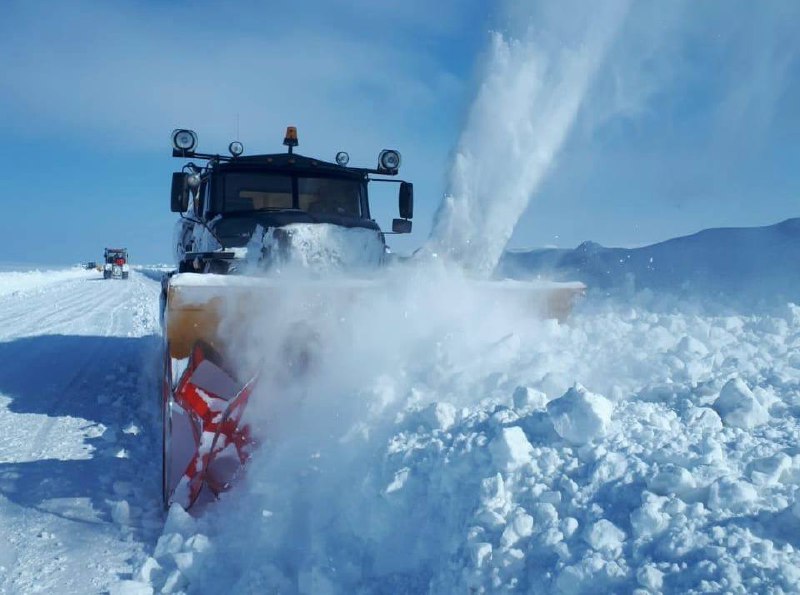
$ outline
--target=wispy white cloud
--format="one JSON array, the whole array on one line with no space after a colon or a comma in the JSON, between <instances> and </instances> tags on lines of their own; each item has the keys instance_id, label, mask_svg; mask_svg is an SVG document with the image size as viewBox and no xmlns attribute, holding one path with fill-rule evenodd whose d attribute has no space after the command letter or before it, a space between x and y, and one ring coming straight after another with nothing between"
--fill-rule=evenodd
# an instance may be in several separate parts
<instances>
[{"instance_id":1,"label":"wispy white cloud","mask_svg":"<svg viewBox=\"0 0 800 595\"><path fill-rule=\"evenodd\" d=\"M288 11L270 10L270 3L239 3L229 6L209 2L163 5L110 4L82 0L55 6L15 3L1 30L0 51L7 58L0 62L0 125L42 132L53 128L72 135L102 135L106 143L116 136L137 148L160 146L174 125L196 126L202 130L202 140L219 145L233 136L238 113L243 141L264 149L287 123L303 124L307 141L336 138L359 139L358 150L410 136L399 132L422 115L433 113L459 90L459 80L433 56L412 45L389 38L376 42L374 27L421 26L425 20L407 6L399 11L372 9L355 20L352 9L343 9L343 3L313 2Z\"/></svg>"},{"instance_id":2,"label":"wispy white cloud","mask_svg":"<svg viewBox=\"0 0 800 595\"><path fill-rule=\"evenodd\" d=\"M752 137L775 123L776 110L789 84L797 79L800 53L800 42L796 35L796 27L800 20L800 4L789 0L777 0L759 3L737 1L695 2L688 0L677 0L669 3L634 3L626 24L609 56L605 71L599 77L585 105L583 133L591 134L607 123L617 120L659 119L664 123L706 128L708 135L728 146L735 140L730 134L746 129L746 136Z\"/></svg>"}]
</instances>

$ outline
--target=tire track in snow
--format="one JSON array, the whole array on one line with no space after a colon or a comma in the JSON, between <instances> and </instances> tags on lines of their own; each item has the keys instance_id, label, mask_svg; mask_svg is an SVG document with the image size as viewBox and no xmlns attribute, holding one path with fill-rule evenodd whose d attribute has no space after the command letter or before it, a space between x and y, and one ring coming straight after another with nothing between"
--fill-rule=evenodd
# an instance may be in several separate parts
<instances>
[{"instance_id":1,"label":"tire track in snow","mask_svg":"<svg viewBox=\"0 0 800 595\"><path fill-rule=\"evenodd\" d=\"M93 349L84 351L79 354L80 360L72 362L74 371L64 382L63 388L51 392L51 396L47 401L47 416L31 441L28 451L30 457L47 449L41 448L61 415L66 413L61 397L72 394L81 382L93 373L93 366L109 358L102 352L102 345L98 343ZM133 292L139 298L142 293L141 281L135 275L130 281L137 280L124 287L125 291L120 295L115 286L109 285L106 291L107 299L94 307L90 319L96 318L105 322L105 328L101 336L126 336L124 329L125 318L123 315L130 307ZM111 310L101 307L109 304L112 304ZM37 330L50 330L52 326ZM113 389L113 376L107 379L111 380ZM112 280L107 283L118 283Z\"/></svg>"},{"instance_id":2,"label":"tire track in snow","mask_svg":"<svg viewBox=\"0 0 800 595\"><path fill-rule=\"evenodd\" d=\"M51 291L41 291L35 294L15 295L0 301L0 307L10 313L0 320L0 328L6 329L3 339L39 334L46 334L65 326L74 331L75 322L88 313L105 312L108 305L114 301L119 299L111 287L98 287L94 280L67 281L63 286L57 286Z\"/></svg>"},{"instance_id":3,"label":"tire track in snow","mask_svg":"<svg viewBox=\"0 0 800 595\"><path fill-rule=\"evenodd\" d=\"M31 296L27 296L29 315L35 322L21 328L17 327L11 337L30 335L34 329L38 335L45 335L71 321L73 326L86 312L85 306L88 293L96 297L99 288L102 301L92 303L86 326L97 328L96 324L90 324L97 318L106 322L102 336L114 336L119 330L121 324L119 312L125 309L130 293L139 283L124 285L122 296L115 285L117 281L103 282L97 290L93 279L72 281L55 287L59 293L64 293L71 298L60 302L61 306L56 310L42 315L38 313L48 308L52 302L49 298L50 291L39 292L44 303L32 308L29 300ZM77 361L73 361L73 372L65 379L62 387L49 392L49 398L39 401L39 405L46 411L47 415L42 421L24 450L25 455L16 460L34 460L36 456L49 451L47 445L54 439L47 439L60 420L59 402L63 396L72 394L82 380L91 372L90 368L95 361L102 360L99 344L94 349L81 352ZM49 320L51 324L41 324ZM60 441L57 435L54 440Z\"/></svg>"}]
</instances>

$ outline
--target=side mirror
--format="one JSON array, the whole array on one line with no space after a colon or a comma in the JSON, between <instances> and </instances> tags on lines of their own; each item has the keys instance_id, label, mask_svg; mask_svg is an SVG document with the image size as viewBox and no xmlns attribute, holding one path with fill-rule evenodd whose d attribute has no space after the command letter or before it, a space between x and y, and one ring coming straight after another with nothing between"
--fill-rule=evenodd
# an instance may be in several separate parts
<instances>
[{"instance_id":1,"label":"side mirror","mask_svg":"<svg viewBox=\"0 0 800 595\"><path fill-rule=\"evenodd\" d=\"M413 196L413 184L408 182L401 182L399 192L399 211L401 219L413 219L413 214L414 199Z\"/></svg>"},{"instance_id":2,"label":"side mirror","mask_svg":"<svg viewBox=\"0 0 800 595\"><path fill-rule=\"evenodd\" d=\"M411 233L412 229L412 221L405 219L393 219L392 227L392 231L397 234L404 234Z\"/></svg>"},{"instance_id":3,"label":"side mirror","mask_svg":"<svg viewBox=\"0 0 800 595\"><path fill-rule=\"evenodd\" d=\"M187 179L187 175L181 172L174 172L172 175L171 200L171 212L184 212L188 209L189 195L189 187Z\"/></svg>"}]
</instances>

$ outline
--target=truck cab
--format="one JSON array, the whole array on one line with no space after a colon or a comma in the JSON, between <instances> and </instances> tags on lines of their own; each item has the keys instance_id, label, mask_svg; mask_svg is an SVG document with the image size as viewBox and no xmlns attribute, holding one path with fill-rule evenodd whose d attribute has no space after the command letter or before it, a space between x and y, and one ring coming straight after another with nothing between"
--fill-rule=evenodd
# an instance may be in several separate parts
<instances>
[{"instance_id":1,"label":"truck cab","mask_svg":"<svg viewBox=\"0 0 800 595\"><path fill-rule=\"evenodd\" d=\"M334 163L295 154L293 149L297 144L296 129L290 127L283 142L290 149L286 153L244 156L240 142L232 142L229 148L230 157L195 153L196 134L184 129L173 131L173 156L204 159L205 165L188 162L181 171L173 174L171 211L182 214L175 231L174 246L179 272L237 272L241 260L260 260L263 267L268 267L279 254L264 248L263 240L266 235L273 244L290 251L293 237L315 227L324 227L336 230L349 230L374 238L382 253L386 251L385 235L370 213L369 184L372 180L399 182L399 202L400 218L393 221L393 233L410 233L413 213L413 186L407 182L390 178L398 173L401 158L397 151L385 150L380 154L378 167L374 169L348 167L349 157L345 152L338 153Z\"/></svg>"}]
</instances>

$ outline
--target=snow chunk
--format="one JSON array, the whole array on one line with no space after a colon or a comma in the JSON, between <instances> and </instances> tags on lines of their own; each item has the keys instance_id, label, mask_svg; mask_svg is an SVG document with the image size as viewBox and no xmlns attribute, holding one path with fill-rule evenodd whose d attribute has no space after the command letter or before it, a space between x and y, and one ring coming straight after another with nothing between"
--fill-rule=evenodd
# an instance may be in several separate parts
<instances>
[{"instance_id":1,"label":"snow chunk","mask_svg":"<svg viewBox=\"0 0 800 595\"><path fill-rule=\"evenodd\" d=\"M613 404L603 396L591 393L580 384L576 384L562 396L550 402L546 407L556 433L564 439L576 444L585 444L591 442L594 438L602 436L607 432L613 410Z\"/></svg>"},{"instance_id":2,"label":"snow chunk","mask_svg":"<svg viewBox=\"0 0 800 595\"><path fill-rule=\"evenodd\" d=\"M561 531L565 538L570 538L575 532L578 528L579 524L578 520L573 517L567 517L561 520L560 527Z\"/></svg>"},{"instance_id":3,"label":"snow chunk","mask_svg":"<svg viewBox=\"0 0 800 595\"><path fill-rule=\"evenodd\" d=\"M431 429L435 429L446 430L451 427L455 423L457 412L455 407L449 403L437 402L431 404L427 407L419 412L418 419L423 425Z\"/></svg>"},{"instance_id":4,"label":"snow chunk","mask_svg":"<svg viewBox=\"0 0 800 595\"><path fill-rule=\"evenodd\" d=\"M500 472L494 476L486 478L481 481L481 493L480 498L482 506L476 517L479 522L488 527L496 530L506 524L506 517L510 508L510 496L506 491L504 482Z\"/></svg>"},{"instance_id":5,"label":"snow chunk","mask_svg":"<svg viewBox=\"0 0 800 595\"><path fill-rule=\"evenodd\" d=\"M108 591L109 595L153 595L153 587L149 585L136 581L128 580L122 580L115 584L110 586Z\"/></svg>"},{"instance_id":6,"label":"snow chunk","mask_svg":"<svg viewBox=\"0 0 800 595\"><path fill-rule=\"evenodd\" d=\"M518 468L531 460L533 449L524 432L518 425L513 427L503 428L500 434L491 442L489 447L493 460L498 467L508 470L513 470Z\"/></svg>"},{"instance_id":7,"label":"snow chunk","mask_svg":"<svg viewBox=\"0 0 800 595\"><path fill-rule=\"evenodd\" d=\"M182 536L175 533L164 534L158 539L154 553L154 557L157 559L162 559L170 555L176 554L180 552L184 544L184 540Z\"/></svg>"},{"instance_id":8,"label":"snow chunk","mask_svg":"<svg viewBox=\"0 0 800 595\"><path fill-rule=\"evenodd\" d=\"M122 500L113 503L111 507L111 515L113 522L119 525L130 525L130 506L126 500Z\"/></svg>"},{"instance_id":9,"label":"snow chunk","mask_svg":"<svg viewBox=\"0 0 800 595\"><path fill-rule=\"evenodd\" d=\"M182 591L187 584L187 581L184 575L176 568L168 575L161 589L161 593L176 593Z\"/></svg>"},{"instance_id":10,"label":"snow chunk","mask_svg":"<svg viewBox=\"0 0 800 595\"><path fill-rule=\"evenodd\" d=\"M190 551L183 551L172 555L176 568L184 574L191 568L194 562L194 553Z\"/></svg>"},{"instance_id":11,"label":"snow chunk","mask_svg":"<svg viewBox=\"0 0 800 595\"><path fill-rule=\"evenodd\" d=\"M203 534L196 534L186 540L184 549L199 553L207 552L211 547L211 543L208 537Z\"/></svg>"},{"instance_id":12,"label":"snow chunk","mask_svg":"<svg viewBox=\"0 0 800 595\"><path fill-rule=\"evenodd\" d=\"M663 573L652 564L649 564L640 568L637 573L637 578L639 585L651 592L659 592L662 590L663 582Z\"/></svg>"},{"instance_id":13,"label":"snow chunk","mask_svg":"<svg viewBox=\"0 0 800 595\"><path fill-rule=\"evenodd\" d=\"M163 570L162 566L152 557L148 557L139 569L136 575L139 580L144 583L153 583L154 581Z\"/></svg>"},{"instance_id":14,"label":"snow chunk","mask_svg":"<svg viewBox=\"0 0 800 595\"><path fill-rule=\"evenodd\" d=\"M720 432L723 428L722 420L716 411L707 407L692 408L687 417L687 423L694 426L699 430L704 430L710 433Z\"/></svg>"},{"instance_id":15,"label":"snow chunk","mask_svg":"<svg viewBox=\"0 0 800 595\"><path fill-rule=\"evenodd\" d=\"M163 531L164 536L171 533L176 533L184 535L191 535L194 531L195 521L183 507L178 504L174 504L170 507Z\"/></svg>"},{"instance_id":16,"label":"snow chunk","mask_svg":"<svg viewBox=\"0 0 800 595\"><path fill-rule=\"evenodd\" d=\"M625 592L621 589L620 581L624 580L627 571L615 561L606 560L601 554L595 554L584 559L577 564L565 567L558 576L555 583L556 588L560 593L577 595L589 593Z\"/></svg>"},{"instance_id":17,"label":"snow chunk","mask_svg":"<svg viewBox=\"0 0 800 595\"><path fill-rule=\"evenodd\" d=\"M595 523L584 537L585 541L596 551L619 551L621 548L626 536L624 532L606 519L602 519Z\"/></svg>"},{"instance_id":18,"label":"snow chunk","mask_svg":"<svg viewBox=\"0 0 800 595\"><path fill-rule=\"evenodd\" d=\"M709 352L708 348L701 342L695 338L688 336L684 336L678 344L676 349L680 352L689 355L706 356Z\"/></svg>"},{"instance_id":19,"label":"snow chunk","mask_svg":"<svg viewBox=\"0 0 800 595\"><path fill-rule=\"evenodd\" d=\"M534 389L529 387L520 386L515 389L513 396L514 409L519 413L524 413L544 409L548 403L547 395L543 392Z\"/></svg>"},{"instance_id":20,"label":"snow chunk","mask_svg":"<svg viewBox=\"0 0 800 595\"><path fill-rule=\"evenodd\" d=\"M642 506L631 514L631 524L636 537L646 539L661 533L669 526L670 516L663 509L668 500L666 497L660 497L648 492L644 492Z\"/></svg>"},{"instance_id":21,"label":"snow chunk","mask_svg":"<svg viewBox=\"0 0 800 595\"><path fill-rule=\"evenodd\" d=\"M533 517L523 510L518 510L515 514L512 520L505 528L501 536L501 545L507 548L514 545L520 540L530 537L533 533L534 521Z\"/></svg>"},{"instance_id":22,"label":"snow chunk","mask_svg":"<svg viewBox=\"0 0 800 595\"><path fill-rule=\"evenodd\" d=\"M138 436L141 432L141 430L135 423L131 422L123 429L123 433L131 435Z\"/></svg>"},{"instance_id":23,"label":"snow chunk","mask_svg":"<svg viewBox=\"0 0 800 595\"><path fill-rule=\"evenodd\" d=\"M648 488L655 493L662 495L666 495L673 493L680 496L685 494L696 487L696 483L691 473L685 468L671 464L667 464L661 471L648 482Z\"/></svg>"},{"instance_id":24,"label":"snow chunk","mask_svg":"<svg viewBox=\"0 0 800 595\"><path fill-rule=\"evenodd\" d=\"M740 378L733 378L725 384L713 406L727 424L744 429L749 429L769 421L769 412L760 404L746 384Z\"/></svg>"},{"instance_id":25,"label":"snow chunk","mask_svg":"<svg viewBox=\"0 0 800 595\"><path fill-rule=\"evenodd\" d=\"M750 480L755 484L767 486L776 484L780 481L783 474L791 469L792 461L790 457L781 451L773 456L754 460L751 466Z\"/></svg>"},{"instance_id":26,"label":"snow chunk","mask_svg":"<svg viewBox=\"0 0 800 595\"><path fill-rule=\"evenodd\" d=\"M758 494L755 488L751 483L744 481L725 479L721 479L713 483L709 492L709 498L708 505L710 509L718 511L727 510L734 512L743 512L747 511L752 503L758 498Z\"/></svg>"}]
</instances>

